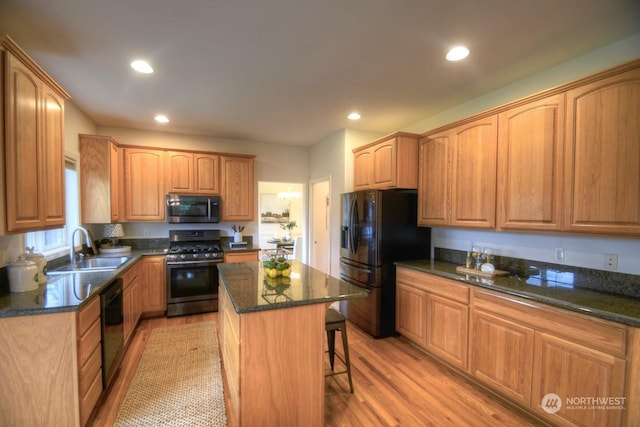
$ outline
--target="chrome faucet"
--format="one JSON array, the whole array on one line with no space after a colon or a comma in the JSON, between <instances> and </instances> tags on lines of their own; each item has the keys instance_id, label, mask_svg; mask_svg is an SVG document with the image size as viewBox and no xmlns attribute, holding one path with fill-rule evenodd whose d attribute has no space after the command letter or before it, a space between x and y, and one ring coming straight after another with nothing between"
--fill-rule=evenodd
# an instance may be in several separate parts
<instances>
[{"instance_id":1,"label":"chrome faucet","mask_svg":"<svg viewBox=\"0 0 640 427\"><path fill-rule=\"evenodd\" d=\"M78 230L84 232L86 245L92 249L94 255L98 255L98 250L91 234L86 228L82 227L78 227L73 231L71 236L70 251L69 255L71 264L76 264L75 241L75 235Z\"/></svg>"}]
</instances>

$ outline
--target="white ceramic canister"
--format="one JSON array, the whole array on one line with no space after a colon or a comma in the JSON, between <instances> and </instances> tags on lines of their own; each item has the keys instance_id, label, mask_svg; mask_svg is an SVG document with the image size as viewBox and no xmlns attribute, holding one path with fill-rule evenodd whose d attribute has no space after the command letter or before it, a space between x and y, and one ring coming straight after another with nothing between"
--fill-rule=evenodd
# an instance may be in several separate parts
<instances>
[{"instance_id":1,"label":"white ceramic canister","mask_svg":"<svg viewBox=\"0 0 640 427\"><path fill-rule=\"evenodd\" d=\"M47 282L46 269L47 265L47 261L45 257L41 254L35 252L35 247L27 247L26 250L25 256L27 260L35 262L38 269L38 275L37 280L38 284L43 284Z\"/></svg>"},{"instance_id":2,"label":"white ceramic canister","mask_svg":"<svg viewBox=\"0 0 640 427\"><path fill-rule=\"evenodd\" d=\"M9 266L9 272L10 292L23 292L35 290L38 288L38 284L37 280L38 274L38 268L35 262L27 260L25 256L21 255L18 261L10 265Z\"/></svg>"}]
</instances>

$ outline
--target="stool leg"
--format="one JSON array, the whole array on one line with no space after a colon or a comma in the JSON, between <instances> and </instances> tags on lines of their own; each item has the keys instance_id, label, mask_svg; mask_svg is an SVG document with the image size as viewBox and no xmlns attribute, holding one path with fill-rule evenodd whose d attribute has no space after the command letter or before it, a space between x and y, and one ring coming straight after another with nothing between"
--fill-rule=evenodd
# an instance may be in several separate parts
<instances>
[{"instance_id":1,"label":"stool leg","mask_svg":"<svg viewBox=\"0 0 640 427\"><path fill-rule=\"evenodd\" d=\"M332 371L334 370L335 350L335 330L328 330L327 333L327 339L328 345L329 355L331 370Z\"/></svg>"},{"instance_id":2,"label":"stool leg","mask_svg":"<svg viewBox=\"0 0 640 427\"><path fill-rule=\"evenodd\" d=\"M354 389L352 381L350 362L348 344L346 328L346 324L341 330L341 332L343 343L343 348L345 356L345 360L348 377L350 387L350 391L353 395Z\"/></svg>"}]
</instances>

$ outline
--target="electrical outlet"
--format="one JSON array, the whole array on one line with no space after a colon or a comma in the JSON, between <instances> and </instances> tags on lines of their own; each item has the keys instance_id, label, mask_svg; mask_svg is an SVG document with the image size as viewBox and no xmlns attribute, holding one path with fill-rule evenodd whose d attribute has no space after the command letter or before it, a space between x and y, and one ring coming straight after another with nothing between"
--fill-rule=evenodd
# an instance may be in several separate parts
<instances>
[{"instance_id":1,"label":"electrical outlet","mask_svg":"<svg viewBox=\"0 0 640 427\"><path fill-rule=\"evenodd\" d=\"M605 254L604 257L604 261L605 269L612 270L617 270L618 266L618 255L616 254Z\"/></svg>"},{"instance_id":2,"label":"electrical outlet","mask_svg":"<svg viewBox=\"0 0 640 427\"><path fill-rule=\"evenodd\" d=\"M554 257L555 261L560 262L564 262L564 248L554 248Z\"/></svg>"},{"instance_id":3,"label":"electrical outlet","mask_svg":"<svg viewBox=\"0 0 640 427\"><path fill-rule=\"evenodd\" d=\"M143 236L149 236L149 230L147 229L143 229Z\"/></svg>"}]
</instances>

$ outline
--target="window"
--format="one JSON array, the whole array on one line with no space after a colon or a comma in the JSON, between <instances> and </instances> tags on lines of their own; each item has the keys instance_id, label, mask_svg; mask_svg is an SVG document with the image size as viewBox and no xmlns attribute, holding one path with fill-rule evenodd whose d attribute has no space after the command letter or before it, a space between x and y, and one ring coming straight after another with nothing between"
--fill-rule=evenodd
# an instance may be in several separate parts
<instances>
[{"instance_id":1,"label":"window","mask_svg":"<svg viewBox=\"0 0 640 427\"><path fill-rule=\"evenodd\" d=\"M44 231L26 233L26 247L35 247L35 251L49 257L61 256L70 250L69 236L69 230L73 230L79 226L79 190L78 175L75 159L65 158L65 173L66 227Z\"/></svg>"}]
</instances>

